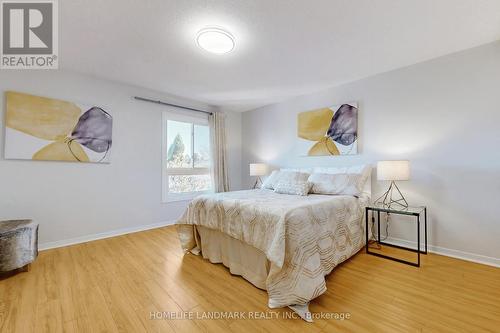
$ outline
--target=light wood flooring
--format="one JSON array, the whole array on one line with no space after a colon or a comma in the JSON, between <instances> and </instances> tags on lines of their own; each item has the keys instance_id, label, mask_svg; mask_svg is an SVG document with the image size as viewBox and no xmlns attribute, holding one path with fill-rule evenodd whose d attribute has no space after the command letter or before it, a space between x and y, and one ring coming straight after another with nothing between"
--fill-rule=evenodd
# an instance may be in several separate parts
<instances>
[{"instance_id":1,"label":"light wood flooring","mask_svg":"<svg viewBox=\"0 0 500 333\"><path fill-rule=\"evenodd\" d=\"M30 271L0 280L0 332L233 332L472 332L500 332L500 269L432 254L423 257L421 269L367 255L362 251L333 271L327 278L328 292L313 301L310 307L312 312L341 312L351 314L348 320L316 320L311 324L298 319L283 318L288 309L268 310L266 292L256 288L240 277L232 276L224 266L212 264L194 255L182 255L174 226L157 229L41 252ZM259 319L245 320L231 318L216 320L152 320L150 315L156 311L203 314L212 311L240 311L246 313L277 313L280 318L272 320Z\"/></svg>"}]
</instances>

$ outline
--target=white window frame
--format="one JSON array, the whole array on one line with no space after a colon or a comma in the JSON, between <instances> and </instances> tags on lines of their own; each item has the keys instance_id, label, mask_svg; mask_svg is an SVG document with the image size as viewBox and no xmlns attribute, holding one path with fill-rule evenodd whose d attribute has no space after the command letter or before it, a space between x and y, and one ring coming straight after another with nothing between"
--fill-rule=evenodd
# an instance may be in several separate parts
<instances>
[{"instance_id":1,"label":"white window frame","mask_svg":"<svg viewBox=\"0 0 500 333\"><path fill-rule=\"evenodd\" d=\"M203 116L198 117L189 115L180 114L173 112L164 111L162 115L162 202L166 203L171 202L192 200L195 196L206 193L213 193L213 181L212 184L212 188L207 191L197 191L181 193L169 193L168 177L171 175L200 175L211 174L211 168L167 168L167 154L168 150L167 139L167 120L191 123L195 125L199 125L208 126L208 116ZM194 149L194 138L192 138L192 149ZM194 131L192 131L192 136L194 136Z\"/></svg>"}]
</instances>

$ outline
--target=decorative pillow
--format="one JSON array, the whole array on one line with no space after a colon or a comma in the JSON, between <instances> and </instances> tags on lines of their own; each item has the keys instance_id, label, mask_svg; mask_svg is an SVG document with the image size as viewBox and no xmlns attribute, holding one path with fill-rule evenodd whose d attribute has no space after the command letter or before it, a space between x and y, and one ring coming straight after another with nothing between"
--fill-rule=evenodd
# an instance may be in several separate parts
<instances>
[{"instance_id":1,"label":"decorative pillow","mask_svg":"<svg viewBox=\"0 0 500 333\"><path fill-rule=\"evenodd\" d=\"M278 177L280 171L274 170L264 181L261 187L261 188L265 189L269 189L273 190L274 188L274 184L276 181Z\"/></svg>"},{"instance_id":2,"label":"decorative pillow","mask_svg":"<svg viewBox=\"0 0 500 333\"><path fill-rule=\"evenodd\" d=\"M299 181L297 182L279 182L275 185L274 192L283 194L287 194L304 196L308 195L309 192L312 184L307 181Z\"/></svg>"},{"instance_id":3,"label":"decorative pillow","mask_svg":"<svg viewBox=\"0 0 500 333\"><path fill-rule=\"evenodd\" d=\"M357 197L361 195L364 186L367 179L365 173L359 174L360 173L338 174L312 173L308 180L312 184L311 193L319 194L340 195L349 195Z\"/></svg>"},{"instance_id":4,"label":"decorative pillow","mask_svg":"<svg viewBox=\"0 0 500 333\"><path fill-rule=\"evenodd\" d=\"M306 182L310 174L301 172L293 171L280 171L276 183L281 182L287 182L291 183L296 182Z\"/></svg>"},{"instance_id":5,"label":"decorative pillow","mask_svg":"<svg viewBox=\"0 0 500 333\"><path fill-rule=\"evenodd\" d=\"M262 186L262 188L270 189L274 189L275 185L278 183L289 183L302 182L306 182L310 174L292 171L278 171L274 170L269 177L267 177Z\"/></svg>"}]
</instances>

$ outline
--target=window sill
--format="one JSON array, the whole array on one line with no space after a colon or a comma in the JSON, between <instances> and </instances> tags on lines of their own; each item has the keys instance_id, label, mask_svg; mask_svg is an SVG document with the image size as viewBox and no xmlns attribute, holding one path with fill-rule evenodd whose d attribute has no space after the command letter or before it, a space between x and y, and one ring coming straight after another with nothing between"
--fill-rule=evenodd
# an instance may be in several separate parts
<instances>
[{"instance_id":1,"label":"window sill","mask_svg":"<svg viewBox=\"0 0 500 333\"><path fill-rule=\"evenodd\" d=\"M194 192L181 194L171 194L169 195L167 194L166 198L163 198L162 203L170 203L175 202L190 201L194 199L196 197L200 195L205 194L214 193L211 191L202 191L198 192Z\"/></svg>"}]
</instances>

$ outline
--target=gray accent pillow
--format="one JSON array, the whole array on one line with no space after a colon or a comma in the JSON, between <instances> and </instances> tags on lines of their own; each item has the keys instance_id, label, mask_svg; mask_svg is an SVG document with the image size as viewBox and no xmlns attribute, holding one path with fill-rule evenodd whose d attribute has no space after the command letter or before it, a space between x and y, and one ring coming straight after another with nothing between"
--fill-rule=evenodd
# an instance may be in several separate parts
<instances>
[{"instance_id":1,"label":"gray accent pillow","mask_svg":"<svg viewBox=\"0 0 500 333\"><path fill-rule=\"evenodd\" d=\"M300 181L296 182L278 182L275 186L274 191L275 193L295 195L305 196L308 195L312 184L307 181Z\"/></svg>"}]
</instances>

